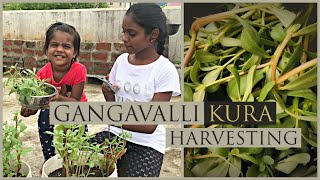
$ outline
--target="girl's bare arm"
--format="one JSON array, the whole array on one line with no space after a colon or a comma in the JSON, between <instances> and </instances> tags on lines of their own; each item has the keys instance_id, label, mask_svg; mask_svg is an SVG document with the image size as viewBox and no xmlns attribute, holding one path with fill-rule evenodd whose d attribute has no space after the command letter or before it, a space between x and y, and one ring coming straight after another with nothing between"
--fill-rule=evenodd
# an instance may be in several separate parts
<instances>
[{"instance_id":1,"label":"girl's bare arm","mask_svg":"<svg viewBox=\"0 0 320 180\"><path fill-rule=\"evenodd\" d=\"M136 132L146 133L148 134L152 134L155 130L157 127L157 125L123 125L122 128L128 130ZM152 99L152 101L170 101L172 94L172 92L162 92L160 93L155 93Z\"/></svg>"}]
</instances>

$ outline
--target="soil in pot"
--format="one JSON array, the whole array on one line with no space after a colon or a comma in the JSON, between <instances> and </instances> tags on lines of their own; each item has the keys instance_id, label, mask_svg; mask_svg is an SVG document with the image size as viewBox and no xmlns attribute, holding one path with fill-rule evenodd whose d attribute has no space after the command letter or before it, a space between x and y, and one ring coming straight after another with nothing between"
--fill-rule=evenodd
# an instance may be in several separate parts
<instances>
[{"instance_id":1,"label":"soil in pot","mask_svg":"<svg viewBox=\"0 0 320 180\"><path fill-rule=\"evenodd\" d=\"M22 175L21 173L16 174L19 176L12 176L15 177L28 177L26 175ZM4 177L7 177L5 174Z\"/></svg>"},{"instance_id":2,"label":"soil in pot","mask_svg":"<svg viewBox=\"0 0 320 180\"><path fill-rule=\"evenodd\" d=\"M99 167L96 166L91 168L88 176L86 177L103 177L103 173L102 172L99 168ZM66 177L66 173L65 168L60 168L52 172L47 176L51 177ZM83 171L84 173L82 174L87 174L89 169L89 166L87 165L85 165ZM74 167L73 171L71 174L73 174L73 172L77 172L76 171L76 167Z\"/></svg>"}]
</instances>

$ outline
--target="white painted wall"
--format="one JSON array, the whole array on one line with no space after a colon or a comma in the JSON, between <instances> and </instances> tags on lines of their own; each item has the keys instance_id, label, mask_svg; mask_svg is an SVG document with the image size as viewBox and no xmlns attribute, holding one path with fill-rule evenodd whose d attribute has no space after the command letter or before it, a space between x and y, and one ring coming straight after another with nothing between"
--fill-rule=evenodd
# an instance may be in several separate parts
<instances>
[{"instance_id":1,"label":"white painted wall","mask_svg":"<svg viewBox=\"0 0 320 180\"><path fill-rule=\"evenodd\" d=\"M105 9L86 9L64 10L39 10L17 11L3 11L3 39L12 39L35 40L43 40L46 29L49 25L57 21L65 22L74 26L80 34L82 42L121 42L122 27L121 27L122 19L126 11L124 8L107 8ZM182 35L182 29L180 26L178 33L169 37L169 58L176 61L182 58L181 49L183 44ZM168 19L169 23L181 24L181 9L178 7L168 7L163 9Z\"/></svg>"}]
</instances>

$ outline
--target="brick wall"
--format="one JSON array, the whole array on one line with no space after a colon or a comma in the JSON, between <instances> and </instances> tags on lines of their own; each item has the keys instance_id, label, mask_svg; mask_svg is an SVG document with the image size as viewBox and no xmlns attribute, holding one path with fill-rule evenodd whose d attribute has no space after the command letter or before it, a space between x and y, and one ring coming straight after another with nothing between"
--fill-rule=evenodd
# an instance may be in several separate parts
<instances>
[{"instance_id":1,"label":"brick wall","mask_svg":"<svg viewBox=\"0 0 320 180\"><path fill-rule=\"evenodd\" d=\"M80 54L77 61L83 64L87 67L87 74L95 74L104 75L110 72L112 66L116 58L125 51L123 44L119 43L99 43L85 42L81 44ZM3 66L10 66L18 63L20 67L31 69L35 67L38 70L44 65L48 62L46 55L43 53L42 49L44 45L43 41L12 40L3 40Z\"/></svg>"}]
</instances>

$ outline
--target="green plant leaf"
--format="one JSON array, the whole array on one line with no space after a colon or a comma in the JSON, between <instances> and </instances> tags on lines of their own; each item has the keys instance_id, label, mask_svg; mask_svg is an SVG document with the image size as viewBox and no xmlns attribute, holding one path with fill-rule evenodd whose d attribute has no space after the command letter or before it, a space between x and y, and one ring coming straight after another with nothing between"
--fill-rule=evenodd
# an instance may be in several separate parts
<instances>
[{"instance_id":1,"label":"green plant leaf","mask_svg":"<svg viewBox=\"0 0 320 180\"><path fill-rule=\"evenodd\" d=\"M207 90L209 93L212 93L218 90L219 86L220 85L213 84L215 85L208 86L210 84L215 81L216 81L216 80L223 69L223 66L219 66L217 69L213 70L210 72L203 78L202 83L203 84L207 87L208 85Z\"/></svg>"},{"instance_id":2,"label":"green plant leaf","mask_svg":"<svg viewBox=\"0 0 320 180\"><path fill-rule=\"evenodd\" d=\"M94 167L94 161L89 161L89 166L90 168Z\"/></svg>"},{"instance_id":3,"label":"green plant leaf","mask_svg":"<svg viewBox=\"0 0 320 180\"><path fill-rule=\"evenodd\" d=\"M200 63L200 69L203 71L211 71L216 69L220 67L221 66L215 65L209 66L208 63ZM208 65L205 65L206 64Z\"/></svg>"},{"instance_id":4,"label":"green plant leaf","mask_svg":"<svg viewBox=\"0 0 320 180\"><path fill-rule=\"evenodd\" d=\"M249 69L254 65L258 65L260 63L261 59L262 58L254 54L252 54L252 55L244 64L242 68L242 71L245 71Z\"/></svg>"},{"instance_id":5,"label":"green plant leaf","mask_svg":"<svg viewBox=\"0 0 320 180\"><path fill-rule=\"evenodd\" d=\"M235 83L235 87L231 89L231 91L235 91L235 92L231 94L237 94L237 98L239 99L241 98L240 95L240 76L238 72L234 66L230 65L228 66L227 67L227 68L231 73L234 77Z\"/></svg>"},{"instance_id":6,"label":"green plant leaf","mask_svg":"<svg viewBox=\"0 0 320 180\"><path fill-rule=\"evenodd\" d=\"M302 75L295 79L290 82L284 86L283 87L279 87L280 90L297 90L306 89L317 85L317 66L313 66L311 70L308 71Z\"/></svg>"},{"instance_id":7,"label":"green plant leaf","mask_svg":"<svg viewBox=\"0 0 320 180\"><path fill-rule=\"evenodd\" d=\"M278 42L282 42L285 38L287 33L286 32L283 28L281 23L278 23L276 26L272 27L272 29L270 33L270 35L272 38L273 39ZM292 45L291 46L295 44L293 40L292 42L291 38L288 43L288 45Z\"/></svg>"},{"instance_id":8,"label":"green plant leaf","mask_svg":"<svg viewBox=\"0 0 320 180\"><path fill-rule=\"evenodd\" d=\"M263 150L263 148L253 147L251 148L240 148L240 153L243 154L258 154L262 152Z\"/></svg>"},{"instance_id":9,"label":"green plant leaf","mask_svg":"<svg viewBox=\"0 0 320 180\"><path fill-rule=\"evenodd\" d=\"M249 155L250 154L233 154L236 156L246 161L249 161L255 164L258 164L258 162L254 157Z\"/></svg>"},{"instance_id":10,"label":"green plant leaf","mask_svg":"<svg viewBox=\"0 0 320 180\"><path fill-rule=\"evenodd\" d=\"M257 31L251 26L248 24L241 18L237 16L235 16L240 22L243 26L244 27L241 33L241 37L240 37L242 48L247 51L257 55L264 58L270 58L269 54L263 49L260 47L259 47L258 43L260 42L260 38Z\"/></svg>"},{"instance_id":11,"label":"green plant leaf","mask_svg":"<svg viewBox=\"0 0 320 180\"><path fill-rule=\"evenodd\" d=\"M308 153L300 153L291 156L275 164L275 169L276 169L287 174L290 174L298 165L299 164L305 164L309 162L311 157L310 156Z\"/></svg>"},{"instance_id":12,"label":"green plant leaf","mask_svg":"<svg viewBox=\"0 0 320 180\"><path fill-rule=\"evenodd\" d=\"M190 73L190 78L194 83L198 84L200 83L199 79L200 67L199 69L200 63L199 61L195 61L195 62L192 67Z\"/></svg>"},{"instance_id":13,"label":"green plant leaf","mask_svg":"<svg viewBox=\"0 0 320 180\"><path fill-rule=\"evenodd\" d=\"M184 42L188 42L191 41L190 37L186 35L184 35Z\"/></svg>"},{"instance_id":14,"label":"green plant leaf","mask_svg":"<svg viewBox=\"0 0 320 180\"><path fill-rule=\"evenodd\" d=\"M221 37L220 40L221 45L225 47L233 47L237 46L241 47L241 40L235 38L225 37Z\"/></svg>"},{"instance_id":15,"label":"green plant leaf","mask_svg":"<svg viewBox=\"0 0 320 180\"><path fill-rule=\"evenodd\" d=\"M317 53L310 52L308 51L304 51L307 55L309 59L314 59L318 57Z\"/></svg>"},{"instance_id":16,"label":"green plant leaf","mask_svg":"<svg viewBox=\"0 0 320 180\"><path fill-rule=\"evenodd\" d=\"M249 97L250 92L251 93L253 86L254 83L253 83L256 70L256 65L253 65L249 70L247 78L246 88L242 101L245 102L246 102L248 97Z\"/></svg>"},{"instance_id":17,"label":"green plant leaf","mask_svg":"<svg viewBox=\"0 0 320 180\"><path fill-rule=\"evenodd\" d=\"M289 110L288 109L282 100L278 93L273 90L272 91L272 92L276 100L283 110L288 114L293 117L297 119L309 121L317 121L317 117L313 116L303 116L297 115L293 113Z\"/></svg>"},{"instance_id":18,"label":"green plant leaf","mask_svg":"<svg viewBox=\"0 0 320 180\"><path fill-rule=\"evenodd\" d=\"M227 157L229 152L229 149L227 148L220 148L208 147L208 150L213 153L219 155L223 157Z\"/></svg>"},{"instance_id":19,"label":"green plant leaf","mask_svg":"<svg viewBox=\"0 0 320 180\"><path fill-rule=\"evenodd\" d=\"M239 176L241 173L241 159L237 157L231 156L229 160L232 165L229 166L229 170L228 173L230 177L239 177Z\"/></svg>"},{"instance_id":20,"label":"green plant leaf","mask_svg":"<svg viewBox=\"0 0 320 180\"><path fill-rule=\"evenodd\" d=\"M236 81L237 80L233 79L232 80L228 82L227 87L227 91L228 95L232 101L241 101L237 99L237 92L232 88L236 87ZM240 76L240 95L243 96L245 92L247 85L247 80L248 74L247 74ZM254 87L260 80L261 80L265 77L264 70L260 70L262 69L256 71L254 79L253 84Z\"/></svg>"},{"instance_id":21,"label":"green plant leaf","mask_svg":"<svg viewBox=\"0 0 320 180\"><path fill-rule=\"evenodd\" d=\"M263 86L263 87L258 98L258 102L263 102L265 99L268 93L269 93L276 83L273 81L268 82L266 85Z\"/></svg>"},{"instance_id":22,"label":"green plant leaf","mask_svg":"<svg viewBox=\"0 0 320 180\"><path fill-rule=\"evenodd\" d=\"M299 112L303 115L308 116L312 116L317 117L317 113L312 112L304 110L298 109Z\"/></svg>"},{"instance_id":23,"label":"green plant leaf","mask_svg":"<svg viewBox=\"0 0 320 180\"><path fill-rule=\"evenodd\" d=\"M317 32L317 23L313 23L315 24L312 24L299 30L299 31L293 34L293 37L300 36L308 34L313 34Z\"/></svg>"},{"instance_id":24,"label":"green plant leaf","mask_svg":"<svg viewBox=\"0 0 320 180\"><path fill-rule=\"evenodd\" d=\"M261 160L263 160L261 161L268 165L273 165L274 163L273 157L272 159L270 156L263 156Z\"/></svg>"},{"instance_id":25,"label":"green plant leaf","mask_svg":"<svg viewBox=\"0 0 320 180\"><path fill-rule=\"evenodd\" d=\"M253 164L253 165L249 167L246 173L246 176L249 177L258 177L259 173L259 166L255 164Z\"/></svg>"},{"instance_id":26,"label":"green plant leaf","mask_svg":"<svg viewBox=\"0 0 320 180\"><path fill-rule=\"evenodd\" d=\"M286 28L289 27L289 24L290 26L296 17L296 14L292 12L285 9L281 9L274 6L273 7L269 7L269 8L280 21Z\"/></svg>"},{"instance_id":27,"label":"green plant leaf","mask_svg":"<svg viewBox=\"0 0 320 180\"><path fill-rule=\"evenodd\" d=\"M291 70L300 64L300 60L302 56L303 51L303 47L301 45L297 45L299 46L295 46L297 47L295 48L293 53L289 59L288 63L286 65L282 71L281 70L281 75L282 75Z\"/></svg>"},{"instance_id":28,"label":"green plant leaf","mask_svg":"<svg viewBox=\"0 0 320 180\"><path fill-rule=\"evenodd\" d=\"M193 101L193 93L192 88L187 85L184 85L184 101L188 102L189 101Z\"/></svg>"},{"instance_id":29,"label":"green plant leaf","mask_svg":"<svg viewBox=\"0 0 320 180\"><path fill-rule=\"evenodd\" d=\"M288 96L296 97L300 97L303 98L308 99L314 102L317 102L317 95L310 89L303 89L299 90L295 90L280 92Z\"/></svg>"},{"instance_id":30,"label":"green plant leaf","mask_svg":"<svg viewBox=\"0 0 320 180\"><path fill-rule=\"evenodd\" d=\"M212 22L208 24L208 26L207 24L205 28L201 29L202 32L206 33L210 34L208 33L213 33L217 31L218 29L218 27L217 27L215 22Z\"/></svg>"},{"instance_id":31,"label":"green plant leaf","mask_svg":"<svg viewBox=\"0 0 320 180\"><path fill-rule=\"evenodd\" d=\"M204 51L200 50L196 50L194 54L196 60L201 63L208 63L213 62L219 60L219 59L220 58L215 55L211 53Z\"/></svg>"},{"instance_id":32,"label":"green plant leaf","mask_svg":"<svg viewBox=\"0 0 320 180\"><path fill-rule=\"evenodd\" d=\"M221 162L218 166L217 166L211 170L205 175L208 177L226 177L227 173L228 173L229 165L226 161Z\"/></svg>"},{"instance_id":33,"label":"green plant leaf","mask_svg":"<svg viewBox=\"0 0 320 180\"><path fill-rule=\"evenodd\" d=\"M202 102L204 101L205 93L206 86L202 84L200 84L196 89L193 95L193 101L196 102Z\"/></svg>"},{"instance_id":34,"label":"green plant leaf","mask_svg":"<svg viewBox=\"0 0 320 180\"><path fill-rule=\"evenodd\" d=\"M281 160L282 159L287 156L295 153L296 152L292 149L286 149L288 150L284 150L280 152L278 156L275 160L277 162Z\"/></svg>"},{"instance_id":35,"label":"green plant leaf","mask_svg":"<svg viewBox=\"0 0 320 180\"><path fill-rule=\"evenodd\" d=\"M196 164L191 170L192 174L198 177L204 177L211 168L215 165L216 165L216 158L207 158L209 159L205 159Z\"/></svg>"},{"instance_id":36,"label":"green plant leaf","mask_svg":"<svg viewBox=\"0 0 320 180\"><path fill-rule=\"evenodd\" d=\"M192 68L192 66L187 66L189 67L184 67L184 78L185 78L189 75Z\"/></svg>"}]
</instances>

